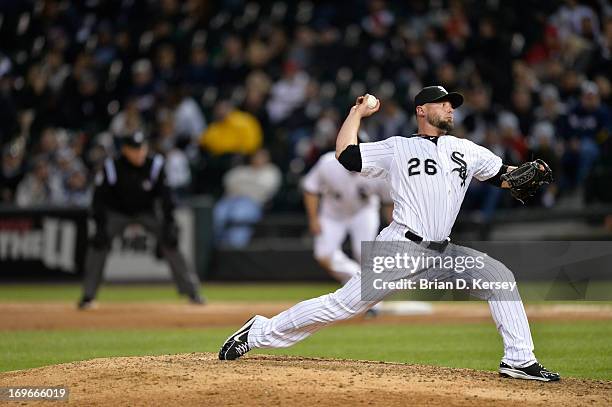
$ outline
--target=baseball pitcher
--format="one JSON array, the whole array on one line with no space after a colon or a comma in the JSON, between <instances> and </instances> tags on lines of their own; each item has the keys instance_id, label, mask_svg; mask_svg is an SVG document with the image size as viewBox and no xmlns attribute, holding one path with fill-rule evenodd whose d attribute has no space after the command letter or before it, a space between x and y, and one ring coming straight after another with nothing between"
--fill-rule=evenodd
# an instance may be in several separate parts
<instances>
[{"instance_id":1,"label":"baseball pitcher","mask_svg":"<svg viewBox=\"0 0 612 407\"><path fill-rule=\"evenodd\" d=\"M358 144L357 137L361 120L379 111L380 102L370 95L359 97L347 117L338 135L336 145L336 157L345 168L369 177L382 177L389 183L394 206L392 223L376 237L376 244L408 246L416 253L445 255L453 259L474 255L484 258L482 269L474 268L465 271L463 277L491 281L515 282L512 272L502 263L475 250L451 243L448 238L472 178L511 190L514 197L522 201L534 193L539 186L552 181L552 174L545 162L539 160L514 168L503 164L500 158L487 149L468 140L457 138L448 134L453 128L453 113L463 102L463 96L454 92L448 93L441 85L422 88L414 100L418 132L409 136L395 136L379 142ZM227 339L220 349L219 358L225 360L238 358L253 348L277 348L289 346L304 339L318 330L335 322L351 318L364 312L390 294L389 290L364 291L362 281L371 278L371 273L366 274L364 269L335 292L302 302L271 318L255 315ZM487 300L497 329L503 340L504 351L499 368L500 374L509 377L547 382L560 380L560 375L544 368L536 359L528 321L518 290L498 290L484 288L470 293ZM424 276L434 282L448 277L445 272L421 265L420 269L410 271L415 275Z\"/></svg>"}]
</instances>

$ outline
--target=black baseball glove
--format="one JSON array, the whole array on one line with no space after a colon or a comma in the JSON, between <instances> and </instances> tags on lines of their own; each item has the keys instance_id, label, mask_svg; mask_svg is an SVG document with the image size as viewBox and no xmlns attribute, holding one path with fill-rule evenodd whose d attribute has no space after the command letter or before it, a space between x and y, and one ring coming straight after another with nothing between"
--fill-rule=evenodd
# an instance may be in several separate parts
<instances>
[{"instance_id":1,"label":"black baseball glove","mask_svg":"<svg viewBox=\"0 0 612 407\"><path fill-rule=\"evenodd\" d=\"M528 162L523 164L517 168L505 174L501 175L501 180L505 181L509 184L512 196L524 204L526 199L534 195L537 190L541 185L553 182L552 172L547 164L541 158L534 161Z\"/></svg>"}]
</instances>

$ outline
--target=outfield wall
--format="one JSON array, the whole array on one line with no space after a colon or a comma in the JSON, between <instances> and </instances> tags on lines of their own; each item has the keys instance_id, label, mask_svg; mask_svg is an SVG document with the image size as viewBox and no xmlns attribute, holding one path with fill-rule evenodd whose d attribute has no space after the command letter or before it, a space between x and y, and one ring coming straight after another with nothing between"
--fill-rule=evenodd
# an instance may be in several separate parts
<instances>
[{"instance_id":1,"label":"outfield wall","mask_svg":"<svg viewBox=\"0 0 612 407\"><path fill-rule=\"evenodd\" d=\"M88 237L94 230L93 222L89 219L87 210L82 208L61 208L46 207L33 209L10 208L0 209L0 281L19 281L32 280L61 281L80 280L83 270ZM105 271L106 280L118 282L136 281L161 282L170 281L170 272L166 263L156 256L157 238L138 225L127 227L122 235L113 240ZM189 206L177 209L175 214L180 231L180 248L189 263L198 267L198 272L203 273L204 264L196 264L203 254L210 250L206 247L196 247L195 229L197 209ZM200 253L199 257L195 254L198 249Z\"/></svg>"}]
</instances>

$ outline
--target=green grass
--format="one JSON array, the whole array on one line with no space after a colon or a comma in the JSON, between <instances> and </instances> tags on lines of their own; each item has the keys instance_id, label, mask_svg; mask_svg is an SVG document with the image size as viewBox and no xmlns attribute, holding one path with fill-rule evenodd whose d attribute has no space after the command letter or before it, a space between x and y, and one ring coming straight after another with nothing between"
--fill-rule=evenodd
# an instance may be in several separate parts
<instances>
[{"instance_id":1,"label":"green grass","mask_svg":"<svg viewBox=\"0 0 612 407\"><path fill-rule=\"evenodd\" d=\"M231 284L205 283L202 292L209 301L243 301L247 302L258 301L297 301L322 295L336 290L339 286L334 283L303 283ZM0 302L39 301L75 301L81 296L81 287L76 284L56 284L44 285L22 284L9 284L0 286ZM152 285L103 285L100 290L98 300L103 301L113 302L140 301L157 301L168 302L181 300L172 284L154 284Z\"/></svg>"},{"instance_id":2,"label":"green grass","mask_svg":"<svg viewBox=\"0 0 612 407\"><path fill-rule=\"evenodd\" d=\"M501 355L501 340L491 323L468 324L344 325L332 327L323 330L291 348L274 350L256 351L262 353L350 359L378 360L491 370L495 369ZM216 353L220 344L232 330L225 328L208 328L210 329L118 330L15 331L0 331L0 371L16 370L58 363L102 357L141 355L153 355L207 351ZM541 362L567 376L612 380L612 324L606 321L592 322L565 322L532 323L532 328L537 354Z\"/></svg>"},{"instance_id":3,"label":"green grass","mask_svg":"<svg viewBox=\"0 0 612 407\"><path fill-rule=\"evenodd\" d=\"M207 299L213 301L242 301L246 302L261 301L288 301L292 302L315 297L337 290L339 284L331 283L234 283L230 284L212 283L205 283L202 290ZM76 284L52 284L46 285L24 284L5 284L0 287L0 302L37 301L76 301L80 296L80 286ZM102 286L99 293L99 300L113 302L136 301L155 301L169 302L181 300L172 284L137 285L107 285ZM531 282L518 284L524 302L549 303L545 299L550 297L551 283L544 283ZM587 291L586 299L599 303L612 303L612 282L591 282ZM431 296L423 292L401 292L393 298L432 300ZM558 289L553 298L562 300L570 297L565 297L562 289ZM569 303L583 303L583 301L565 300ZM448 294L445 299L453 299ZM576 294L569 291L568 295Z\"/></svg>"}]
</instances>

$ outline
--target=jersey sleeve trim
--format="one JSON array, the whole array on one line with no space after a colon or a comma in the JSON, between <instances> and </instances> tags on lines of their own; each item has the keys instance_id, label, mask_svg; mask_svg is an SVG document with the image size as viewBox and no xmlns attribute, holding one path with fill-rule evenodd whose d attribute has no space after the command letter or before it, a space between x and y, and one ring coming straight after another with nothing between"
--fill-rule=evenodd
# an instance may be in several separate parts
<instances>
[{"instance_id":1,"label":"jersey sleeve trim","mask_svg":"<svg viewBox=\"0 0 612 407\"><path fill-rule=\"evenodd\" d=\"M356 172L360 172L362 169L362 159L360 149L358 145L348 145L341 153L338 158L338 160L347 170Z\"/></svg>"}]
</instances>

